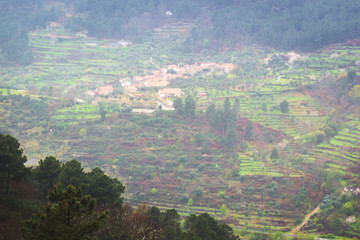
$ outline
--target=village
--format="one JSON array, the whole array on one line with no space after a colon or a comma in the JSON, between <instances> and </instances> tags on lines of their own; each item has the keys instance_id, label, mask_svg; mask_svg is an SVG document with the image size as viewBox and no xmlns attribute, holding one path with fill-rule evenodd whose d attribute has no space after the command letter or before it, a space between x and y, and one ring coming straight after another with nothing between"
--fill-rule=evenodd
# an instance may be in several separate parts
<instances>
[{"instance_id":1,"label":"village","mask_svg":"<svg viewBox=\"0 0 360 240\"><path fill-rule=\"evenodd\" d=\"M229 73L235 69L235 65L231 63L225 63L221 64L214 62L205 62L203 63L196 63L192 65L186 64L185 66L181 66L174 64L170 65L165 68L161 68L152 72L153 73L141 76L136 76L119 79L119 82L123 90L123 92L128 98L138 100L131 104L133 113L139 113L152 114L160 105L163 110L174 110L172 98L180 97L184 95L184 92L179 88L171 88L165 87L170 84L170 81L177 78L189 79L194 75L199 73L202 74L210 74L215 73L225 74ZM114 94L114 89L113 85L109 84L104 86L101 86L92 91L87 91L85 95L92 98L101 97L105 97L109 100L117 100L110 96ZM146 94L139 90L145 88L157 90L157 94ZM205 97L207 96L205 92L198 92L198 97ZM82 99L77 98L73 100L77 103L84 103ZM92 104L97 104L99 100L94 100ZM147 101L151 98L154 101ZM140 102L146 102L143 104Z\"/></svg>"}]
</instances>

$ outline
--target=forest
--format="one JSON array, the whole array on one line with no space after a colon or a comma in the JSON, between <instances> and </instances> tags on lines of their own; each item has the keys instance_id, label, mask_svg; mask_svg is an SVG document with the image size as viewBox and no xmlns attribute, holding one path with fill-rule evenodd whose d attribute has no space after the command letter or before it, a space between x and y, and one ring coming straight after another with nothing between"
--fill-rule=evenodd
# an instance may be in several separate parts
<instances>
[{"instance_id":1,"label":"forest","mask_svg":"<svg viewBox=\"0 0 360 240\"><path fill-rule=\"evenodd\" d=\"M36 27L45 27L47 22L55 20L59 18L60 14L54 10L56 8L48 9L43 9L43 0L37 1L0 1L0 46L2 58L4 58L12 63L17 63L23 65L27 65L32 62L33 58L31 50L29 46L28 31L32 30ZM6 60L0 59L2 64L6 64Z\"/></svg>"},{"instance_id":2,"label":"forest","mask_svg":"<svg viewBox=\"0 0 360 240\"><path fill-rule=\"evenodd\" d=\"M260 44L267 45L278 49L291 50L312 51L334 43L342 42L359 37L360 32L359 17L360 3L357 1L335 1L337 0L325 1L297 0L296 1L282 0L254 1L250 0L248 1L243 1L237 6L224 8L214 14L212 19L214 38L222 38L235 39L246 37Z\"/></svg>"},{"instance_id":3,"label":"forest","mask_svg":"<svg viewBox=\"0 0 360 240\"><path fill-rule=\"evenodd\" d=\"M66 23L65 27L75 32L86 30L91 37L106 38L128 39L139 42L143 41L145 36L151 34L153 29L167 23L166 12L171 13L176 19L181 20L191 19L199 22L198 26L194 28L185 46L188 51L197 51L204 48L218 49L224 46L229 46L240 41L254 42L281 50L290 50L313 51L327 45L342 42L359 37L360 33L359 17L360 3L355 0L333 0L329 1L323 0L268 0L264 1L250 0L235 1L231 0L218 2L210 0L146 1L139 0L135 1L98 0L94 1L85 0L59 1L68 5L73 4L79 14L71 17L71 20ZM62 19L64 13L56 8L46 9L42 0L25 2L19 1L1 1L0 42L3 57L9 61L27 65L32 62L32 55L28 40L27 33L37 27L44 28L47 22ZM210 15L212 18L202 18L203 15Z\"/></svg>"}]
</instances>

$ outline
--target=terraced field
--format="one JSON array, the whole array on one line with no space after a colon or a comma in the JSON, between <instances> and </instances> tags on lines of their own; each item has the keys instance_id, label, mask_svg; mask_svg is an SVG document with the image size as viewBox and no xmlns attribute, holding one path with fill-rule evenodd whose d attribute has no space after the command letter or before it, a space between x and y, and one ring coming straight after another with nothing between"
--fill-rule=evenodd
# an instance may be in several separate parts
<instances>
[{"instance_id":1,"label":"terraced field","mask_svg":"<svg viewBox=\"0 0 360 240\"><path fill-rule=\"evenodd\" d=\"M350 169L355 168L358 166L360 159L360 130L359 132L360 125L358 121L353 121L347 124L348 126L342 129L336 136L329 140L329 142L317 146L310 151L308 155L308 159L315 161L320 161L326 164L330 168L334 168L340 170L345 174L349 174L353 175L358 173Z\"/></svg>"},{"instance_id":2,"label":"terraced field","mask_svg":"<svg viewBox=\"0 0 360 240\"><path fill-rule=\"evenodd\" d=\"M240 168L239 175L242 176L253 176L255 175L260 176L281 177L289 176L292 177L298 177L302 176L303 173L298 171L292 170L288 168L283 167L275 166L271 164L265 164L264 162L255 160L250 158L249 156L243 155L242 154L239 156L240 160L240 165L239 163Z\"/></svg>"},{"instance_id":3,"label":"terraced field","mask_svg":"<svg viewBox=\"0 0 360 240\"><path fill-rule=\"evenodd\" d=\"M172 17L168 17L165 25L160 28L155 29L153 33L154 36L158 38L164 38L162 39L170 38L185 39L189 34L192 28L195 27L194 23L191 21L182 20L184 21L178 21Z\"/></svg>"},{"instance_id":4,"label":"terraced field","mask_svg":"<svg viewBox=\"0 0 360 240\"><path fill-rule=\"evenodd\" d=\"M175 50L191 30L193 23L169 21L166 26L153 31L153 36L143 42L124 47L112 47L116 40L100 40L67 32L63 29L39 30L29 35L35 62L26 68L1 68L0 79L2 85L1 94L23 94L39 100L42 94L50 97L53 102L49 105L50 123L28 129L20 135L31 138L25 146L25 152L34 158L42 158L46 155L53 154L63 159L77 158L92 167L100 166L109 174L120 178L127 186L128 201L158 206L162 209L175 208L183 215L205 212L231 223L237 228L246 226L256 229L269 229L287 231L296 224L296 218L306 211L295 213L290 202L294 200L305 181L315 182L302 167L292 168L293 153L297 150L297 142L305 135L324 128L342 106L326 101L326 89L310 89L320 85L328 79L341 81L340 75L354 68L354 63L360 56L360 47L340 45L311 54L303 54L302 59L291 65L279 66L281 70L271 69L262 63L265 57L283 54L274 50L260 49L256 46L251 46L229 52L219 52L210 57L210 51L182 54ZM148 74L158 66L164 67L170 64L187 64L196 61L233 62L237 67L234 72L218 76L214 73L202 79L198 74L187 81L198 85L182 88L185 93L197 96L198 92L207 92L207 97L197 97L197 118L192 122L176 115L160 112L148 117L135 116L130 113L119 114L123 106L121 100L128 106L142 105L155 101L158 89L142 90L146 100L131 99L122 95L99 99L104 103L105 119L101 119L100 108L96 98L87 97L85 93L107 84L115 84L122 78ZM329 140L314 146L301 154L311 163L321 163L328 168L337 169L346 175L357 174L360 155L360 127L359 116L355 108L350 116L339 111L339 118L344 124L338 134ZM224 146L224 136L211 132L203 114L210 103L215 102L220 109L228 96L232 105L237 97L240 103L238 126L249 120L256 124L256 128L277 136L269 140L262 135L254 140L241 139L247 146L238 147L235 153ZM271 160L269 156L272 149L281 146L284 155L277 160ZM196 146L196 135L199 131L208 138L204 146ZM288 101L290 112L284 113L279 112L279 104L283 101ZM223 86L216 89L205 85L208 77ZM10 102L0 103L0 116L4 118L1 113L10 108ZM313 199L312 193L321 191L307 183L309 198ZM82 98L84 103L70 104L69 99ZM224 203L228 208L227 214L221 213L220 209ZM235 83L230 89L224 87L229 80ZM151 188L157 188L157 194L151 194ZM314 206L320 200L314 196ZM187 204L190 198L194 199L193 204ZM292 199L286 202L285 195ZM153 59L156 64L152 64L149 59Z\"/></svg>"}]
</instances>

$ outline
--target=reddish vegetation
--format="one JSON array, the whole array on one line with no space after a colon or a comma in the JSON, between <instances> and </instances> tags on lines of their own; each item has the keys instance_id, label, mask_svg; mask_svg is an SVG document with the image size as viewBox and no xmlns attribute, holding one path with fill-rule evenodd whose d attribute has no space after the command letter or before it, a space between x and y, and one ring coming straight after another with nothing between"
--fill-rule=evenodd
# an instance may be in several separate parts
<instances>
[{"instance_id":1,"label":"reddish vegetation","mask_svg":"<svg viewBox=\"0 0 360 240\"><path fill-rule=\"evenodd\" d=\"M216 142L212 143L209 144L209 145L211 149L224 149L224 147L220 144Z\"/></svg>"},{"instance_id":2,"label":"reddish vegetation","mask_svg":"<svg viewBox=\"0 0 360 240\"><path fill-rule=\"evenodd\" d=\"M165 143L168 145L173 145L175 143L176 139L172 139L169 138L165 139Z\"/></svg>"},{"instance_id":3,"label":"reddish vegetation","mask_svg":"<svg viewBox=\"0 0 360 240\"><path fill-rule=\"evenodd\" d=\"M352 46L360 46L360 40L354 40L356 39L352 40L348 40L346 43L347 45Z\"/></svg>"},{"instance_id":4,"label":"reddish vegetation","mask_svg":"<svg viewBox=\"0 0 360 240\"><path fill-rule=\"evenodd\" d=\"M283 139L287 137L286 134L274 129L265 127L262 125L258 123L254 122L252 122L253 128L253 135L254 137L259 136L263 136L265 132L272 133L272 134L275 138L274 137L274 141L279 142ZM239 117L237 120L237 124L239 127L240 125L243 130L238 130L238 133L242 136L244 137L245 136L245 132L246 126L249 121L247 118Z\"/></svg>"},{"instance_id":5,"label":"reddish vegetation","mask_svg":"<svg viewBox=\"0 0 360 240\"><path fill-rule=\"evenodd\" d=\"M360 172L360 167L358 166L353 166L349 168L348 167L346 171L348 171L355 174L359 174Z\"/></svg>"},{"instance_id":6,"label":"reddish vegetation","mask_svg":"<svg viewBox=\"0 0 360 240\"><path fill-rule=\"evenodd\" d=\"M125 149L130 150L135 149L133 148L137 145L133 143L129 144L125 144L124 148L125 146Z\"/></svg>"}]
</instances>

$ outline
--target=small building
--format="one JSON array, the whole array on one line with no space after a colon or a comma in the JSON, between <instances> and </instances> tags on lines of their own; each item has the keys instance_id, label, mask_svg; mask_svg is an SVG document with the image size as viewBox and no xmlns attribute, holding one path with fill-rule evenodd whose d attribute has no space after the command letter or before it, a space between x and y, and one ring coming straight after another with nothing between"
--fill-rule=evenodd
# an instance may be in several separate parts
<instances>
[{"instance_id":1,"label":"small building","mask_svg":"<svg viewBox=\"0 0 360 240\"><path fill-rule=\"evenodd\" d=\"M140 76L134 76L133 78L133 82L136 83L138 83L144 81L144 77Z\"/></svg>"},{"instance_id":2,"label":"small building","mask_svg":"<svg viewBox=\"0 0 360 240\"><path fill-rule=\"evenodd\" d=\"M187 76L186 76L179 74L170 74L168 77L169 81L170 80L178 78L182 78L182 77L186 79L189 77Z\"/></svg>"},{"instance_id":3,"label":"small building","mask_svg":"<svg viewBox=\"0 0 360 240\"><path fill-rule=\"evenodd\" d=\"M268 65L270 60L271 60L271 57L266 57L268 58L264 58L264 64L267 65Z\"/></svg>"},{"instance_id":4,"label":"small building","mask_svg":"<svg viewBox=\"0 0 360 240\"><path fill-rule=\"evenodd\" d=\"M126 82L131 81L131 78L130 77L126 77L126 78L119 79L119 82L122 83Z\"/></svg>"},{"instance_id":5,"label":"small building","mask_svg":"<svg viewBox=\"0 0 360 240\"><path fill-rule=\"evenodd\" d=\"M173 97L178 97L184 95L184 94L180 88L165 88L160 90L159 89L158 94L160 98Z\"/></svg>"},{"instance_id":6,"label":"small building","mask_svg":"<svg viewBox=\"0 0 360 240\"><path fill-rule=\"evenodd\" d=\"M179 74L183 74L181 75L186 74L188 73L188 70L185 68L178 68L177 73Z\"/></svg>"},{"instance_id":7,"label":"small building","mask_svg":"<svg viewBox=\"0 0 360 240\"><path fill-rule=\"evenodd\" d=\"M125 89L126 92L129 93L135 93L137 91L137 87L133 85L130 86L126 88Z\"/></svg>"},{"instance_id":8,"label":"small building","mask_svg":"<svg viewBox=\"0 0 360 240\"><path fill-rule=\"evenodd\" d=\"M104 86L100 87L94 91L95 95L107 95L113 92L113 87L110 85L106 86Z\"/></svg>"},{"instance_id":9,"label":"small building","mask_svg":"<svg viewBox=\"0 0 360 240\"><path fill-rule=\"evenodd\" d=\"M121 85L123 88L127 88L127 87L131 86L131 82L130 81L126 81L126 82L121 83Z\"/></svg>"},{"instance_id":10,"label":"small building","mask_svg":"<svg viewBox=\"0 0 360 240\"><path fill-rule=\"evenodd\" d=\"M221 65L222 69L226 72L228 73L235 69L235 65L231 63L225 63Z\"/></svg>"},{"instance_id":11,"label":"small building","mask_svg":"<svg viewBox=\"0 0 360 240\"><path fill-rule=\"evenodd\" d=\"M84 100L79 98L76 98L75 96L74 101L76 104L80 104L84 103Z\"/></svg>"},{"instance_id":12,"label":"small building","mask_svg":"<svg viewBox=\"0 0 360 240\"><path fill-rule=\"evenodd\" d=\"M57 27L59 25L55 22L51 22L50 25L51 28Z\"/></svg>"},{"instance_id":13,"label":"small building","mask_svg":"<svg viewBox=\"0 0 360 240\"><path fill-rule=\"evenodd\" d=\"M85 94L89 96L94 96L95 94L95 92L91 91L87 91Z\"/></svg>"},{"instance_id":14,"label":"small building","mask_svg":"<svg viewBox=\"0 0 360 240\"><path fill-rule=\"evenodd\" d=\"M98 43L94 42L88 42L84 44L89 47L94 47L100 45Z\"/></svg>"},{"instance_id":15,"label":"small building","mask_svg":"<svg viewBox=\"0 0 360 240\"><path fill-rule=\"evenodd\" d=\"M198 97L207 97L207 93L205 92L199 92L198 95Z\"/></svg>"},{"instance_id":16,"label":"small building","mask_svg":"<svg viewBox=\"0 0 360 240\"><path fill-rule=\"evenodd\" d=\"M177 65L173 64L168 66L168 70L172 69L173 70L177 72L179 67Z\"/></svg>"}]
</instances>

